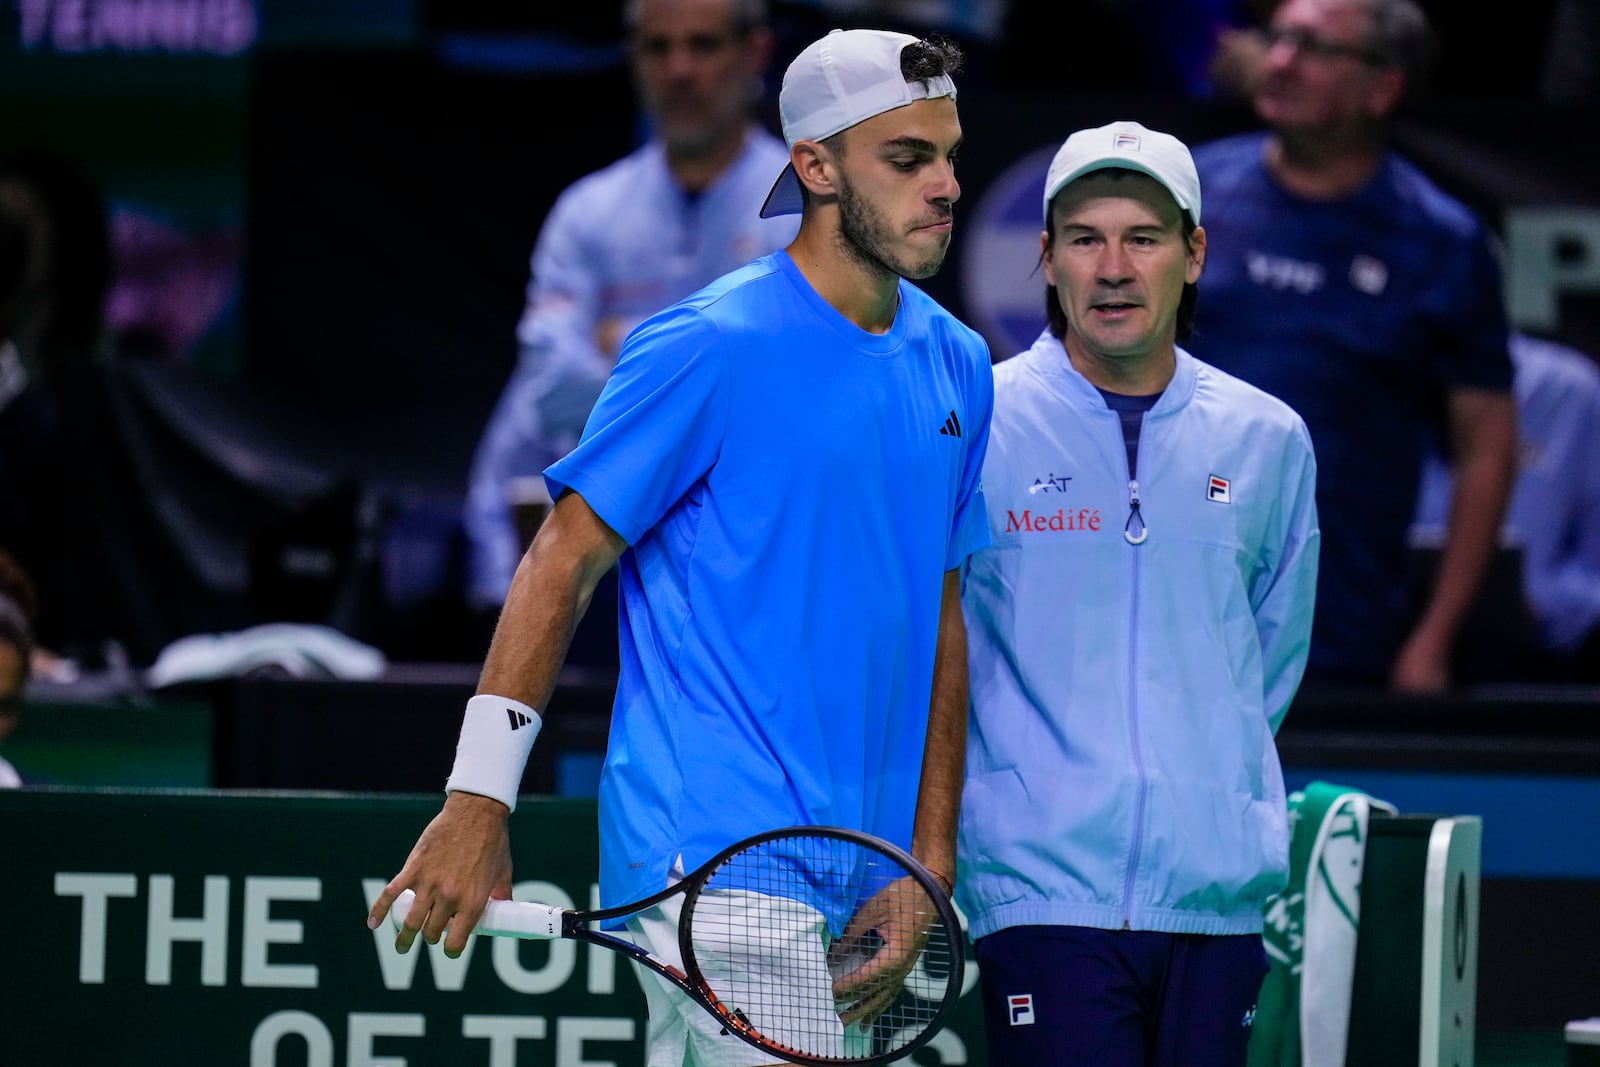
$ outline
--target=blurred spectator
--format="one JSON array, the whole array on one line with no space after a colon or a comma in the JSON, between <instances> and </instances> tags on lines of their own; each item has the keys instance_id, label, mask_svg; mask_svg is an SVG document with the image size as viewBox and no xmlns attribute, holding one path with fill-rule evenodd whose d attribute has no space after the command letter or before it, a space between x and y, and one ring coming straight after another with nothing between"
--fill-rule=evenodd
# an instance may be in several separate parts
<instances>
[{"instance_id":1,"label":"blurred spectator","mask_svg":"<svg viewBox=\"0 0 1600 1067\"><path fill-rule=\"evenodd\" d=\"M35 593L30 579L10 555L0 549L0 744L15 729L19 721L25 689L32 672L35 653L33 623L36 613ZM0 756L0 788L14 788L23 784L20 775L8 761Z\"/></svg>"},{"instance_id":2,"label":"blurred spectator","mask_svg":"<svg viewBox=\"0 0 1600 1067\"><path fill-rule=\"evenodd\" d=\"M526 310L518 327L519 361L485 429L473 460L465 517L469 549L468 600L475 612L497 612L525 547L515 528L506 492L516 479L538 474L575 445L626 334L648 315L689 294L726 272L783 246L795 235L796 217L759 218L761 204L789 157L785 146L752 117L772 46L764 0L631 0L626 9L630 60L641 106L652 122L653 136L632 154L572 184L552 206L534 249Z\"/></svg>"},{"instance_id":3,"label":"blurred spectator","mask_svg":"<svg viewBox=\"0 0 1600 1067\"><path fill-rule=\"evenodd\" d=\"M1429 71L1428 90L1435 99L1462 101L1471 99L1496 103L1545 99L1554 101L1552 76L1568 88L1594 73L1595 26L1585 8L1596 8L1596 0L1526 0L1518 6L1516 19L1485 19L1474 7L1443 0L1419 0L1439 44L1436 66ZM1246 101L1250 94L1246 81L1259 71L1259 61L1265 50L1265 36L1258 27L1266 25L1279 0L1245 0L1251 15L1219 33L1210 64L1210 76L1219 96ZM1131 0L1160 3L1166 0Z\"/></svg>"},{"instance_id":4,"label":"blurred spectator","mask_svg":"<svg viewBox=\"0 0 1600 1067\"><path fill-rule=\"evenodd\" d=\"M1402 691L1437 692L1449 687L1452 650L1494 550L1515 467L1515 414L1500 268L1482 222L1388 146L1388 122L1427 69L1432 38L1424 13L1410 0L1287 0L1272 14L1258 76L1251 80L1255 112L1268 129L1203 145L1194 153L1204 187L1210 244L1206 294L1191 347L1196 355L1285 399L1307 421L1319 462L1318 506L1323 536L1317 610L1307 682L1386 686ZM1424 453L1432 442L1448 439L1456 460L1456 490L1435 578L1419 613L1410 604L1408 530L1414 512Z\"/></svg>"},{"instance_id":5,"label":"blurred spectator","mask_svg":"<svg viewBox=\"0 0 1600 1067\"><path fill-rule=\"evenodd\" d=\"M1528 676L1542 679L1600 682L1600 366L1585 353L1552 341L1513 332L1512 345L1521 458L1502 540L1521 549L1525 602L1537 626L1540 647L1529 650ZM1444 456L1429 456L1412 540L1426 545L1436 540L1446 523L1452 494L1450 465Z\"/></svg>"}]
</instances>

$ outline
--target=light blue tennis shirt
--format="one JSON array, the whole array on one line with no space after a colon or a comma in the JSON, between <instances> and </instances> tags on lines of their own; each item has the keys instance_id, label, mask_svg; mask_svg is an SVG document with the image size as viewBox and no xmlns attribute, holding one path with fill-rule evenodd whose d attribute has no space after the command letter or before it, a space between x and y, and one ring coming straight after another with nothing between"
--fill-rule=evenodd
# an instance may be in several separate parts
<instances>
[{"instance_id":1,"label":"light blue tennis shirt","mask_svg":"<svg viewBox=\"0 0 1600 1067\"><path fill-rule=\"evenodd\" d=\"M545 471L552 495L573 488L630 545L621 558L620 675L599 795L602 904L624 903L662 887L677 856L689 871L743 836L788 825L819 824L865 829L908 848L923 754L944 574L990 541L979 481L994 396L985 342L914 286L902 281L894 326L882 336L859 330L817 295L784 252L758 260L647 320L630 335L576 449Z\"/></svg>"}]
</instances>

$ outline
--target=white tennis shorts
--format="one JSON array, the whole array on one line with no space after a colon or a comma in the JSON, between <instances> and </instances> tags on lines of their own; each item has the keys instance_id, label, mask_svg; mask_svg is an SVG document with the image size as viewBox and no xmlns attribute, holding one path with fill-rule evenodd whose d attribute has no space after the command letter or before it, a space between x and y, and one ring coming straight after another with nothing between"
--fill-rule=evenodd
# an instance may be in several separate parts
<instances>
[{"instance_id":1,"label":"white tennis shorts","mask_svg":"<svg viewBox=\"0 0 1600 1067\"><path fill-rule=\"evenodd\" d=\"M811 1037L786 1039L829 1055L864 1051L867 1038L854 1026L847 1033L835 1010L827 958L828 933L823 914L800 902L756 893L707 890L695 912L696 959L709 984L753 1020L762 1022L766 1035L783 1043L786 1029ZM642 965L634 964L648 1005L646 1067L767 1067L775 1058L725 1031L718 1020L669 981ZM679 894L627 920L634 941L671 965L683 970L678 937L683 897ZM816 1050L818 1034L836 1035L837 1049ZM763 931L758 940L742 932L753 929ZM796 990L808 993L797 999Z\"/></svg>"}]
</instances>

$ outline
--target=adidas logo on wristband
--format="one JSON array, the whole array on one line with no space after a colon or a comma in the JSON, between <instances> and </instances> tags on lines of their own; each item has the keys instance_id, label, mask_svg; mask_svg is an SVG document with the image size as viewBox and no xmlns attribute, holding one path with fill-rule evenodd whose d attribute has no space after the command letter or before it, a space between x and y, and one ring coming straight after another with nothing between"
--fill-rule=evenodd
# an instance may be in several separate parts
<instances>
[{"instance_id":1,"label":"adidas logo on wristband","mask_svg":"<svg viewBox=\"0 0 1600 1067\"><path fill-rule=\"evenodd\" d=\"M534 708L512 698L480 693L469 699L465 711L453 769L446 783L446 792L465 791L501 801L511 811L515 811L517 796L531 747L540 731L542 720ZM509 724L509 733L502 723Z\"/></svg>"}]
</instances>

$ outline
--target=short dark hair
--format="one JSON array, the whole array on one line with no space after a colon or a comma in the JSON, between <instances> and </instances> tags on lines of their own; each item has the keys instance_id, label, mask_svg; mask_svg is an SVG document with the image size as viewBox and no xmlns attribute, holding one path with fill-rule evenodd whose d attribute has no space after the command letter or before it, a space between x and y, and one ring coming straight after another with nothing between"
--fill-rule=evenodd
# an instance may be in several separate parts
<instances>
[{"instance_id":1,"label":"short dark hair","mask_svg":"<svg viewBox=\"0 0 1600 1067\"><path fill-rule=\"evenodd\" d=\"M1194 320L1198 297L1198 283L1186 282L1180 297L1176 325L1176 341L1187 342L1194 334ZM1047 322L1050 332L1059 340L1065 340L1070 323L1061 307L1055 287L1047 284L1045 294ZM1181 230L1186 246L1198 227L1188 211L1180 209ZM1138 171L1120 167L1110 167L1096 171L1096 175L1107 175L1118 179L1131 175L1148 176ZM1055 230L1052 222L1046 225L1046 252L1055 242ZM1052 220L1055 200L1052 198L1049 216Z\"/></svg>"},{"instance_id":2,"label":"short dark hair","mask_svg":"<svg viewBox=\"0 0 1600 1067\"><path fill-rule=\"evenodd\" d=\"M958 45L943 36L935 34L927 38L905 45L900 54L901 72L907 82L928 80L943 75L953 76L959 73L964 62L964 53Z\"/></svg>"}]
</instances>

